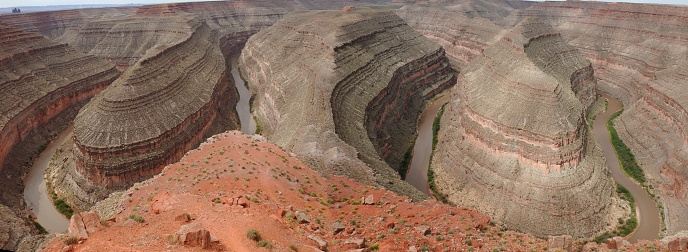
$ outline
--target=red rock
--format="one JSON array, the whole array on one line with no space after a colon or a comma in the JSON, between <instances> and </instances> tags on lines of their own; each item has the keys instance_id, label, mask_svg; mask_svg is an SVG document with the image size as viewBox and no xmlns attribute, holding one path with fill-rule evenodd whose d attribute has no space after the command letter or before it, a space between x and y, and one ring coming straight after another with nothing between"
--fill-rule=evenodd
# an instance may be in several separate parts
<instances>
[{"instance_id":1,"label":"red rock","mask_svg":"<svg viewBox=\"0 0 688 252\"><path fill-rule=\"evenodd\" d=\"M91 211L93 212L83 212L79 214L82 218L86 231L89 234L97 231L101 229L102 228L102 224L100 223L100 219L99 215L95 212Z\"/></svg>"},{"instance_id":2,"label":"red rock","mask_svg":"<svg viewBox=\"0 0 688 252\"><path fill-rule=\"evenodd\" d=\"M249 207L249 201L243 197L241 197L237 199L237 203L236 204L242 207L247 208Z\"/></svg>"},{"instance_id":3,"label":"red rock","mask_svg":"<svg viewBox=\"0 0 688 252\"><path fill-rule=\"evenodd\" d=\"M385 228L389 229L393 229L395 225L394 222L389 222L385 224Z\"/></svg>"},{"instance_id":4,"label":"red rock","mask_svg":"<svg viewBox=\"0 0 688 252\"><path fill-rule=\"evenodd\" d=\"M188 213L185 213L181 214L175 217L174 221L189 222L191 220L190 215Z\"/></svg>"},{"instance_id":5,"label":"red rock","mask_svg":"<svg viewBox=\"0 0 688 252\"><path fill-rule=\"evenodd\" d=\"M350 234L352 234L354 232L354 228L352 227L348 227L345 229L345 233Z\"/></svg>"},{"instance_id":6,"label":"red rock","mask_svg":"<svg viewBox=\"0 0 688 252\"><path fill-rule=\"evenodd\" d=\"M202 248L206 248L210 246L211 236L209 232L198 223L192 223L182 226L176 233L179 237L179 241L182 245L187 246L201 246Z\"/></svg>"},{"instance_id":7,"label":"red rock","mask_svg":"<svg viewBox=\"0 0 688 252\"><path fill-rule=\"evenodd\" d=\"M68 228L68 235L71 236L77 237L77 239L87 239L88 235L82 218L80 214L74 214L70 219L69 225Z\"/></svg>"},{"instance_id":8,"label":"red rock","mask_svg":"<svg viewBox=\"0 0 688 252\"><path fill-rule=\"evenodd\" d=\"M560 236L548 236L548 247L551 249L556 249L569 252L573 251L573 246L572 237L567 235L564 235Z\"/></svg>"},{"instance_id":9,"label":"red rock","mask_svg":"<svg viewBox=\"0 0 688 252\"><path fill-rule=\"evenodd\" d=\"M681 238L676 238L673 240L669 242L668 247L670 252L677 252L684 251L688 250L688 237L679 237Z\"/></svg>"},{"instance_id":10,"label":"red rock","mask_svg":"<svg viewBox=\"0 0 688 252\"><path fill-rule=\"evenodd\" d=\"M278 210L278 214L280 217L284 217L286 213L286 210L282 209L280 209Z\"/></svg>"}]
</instances>

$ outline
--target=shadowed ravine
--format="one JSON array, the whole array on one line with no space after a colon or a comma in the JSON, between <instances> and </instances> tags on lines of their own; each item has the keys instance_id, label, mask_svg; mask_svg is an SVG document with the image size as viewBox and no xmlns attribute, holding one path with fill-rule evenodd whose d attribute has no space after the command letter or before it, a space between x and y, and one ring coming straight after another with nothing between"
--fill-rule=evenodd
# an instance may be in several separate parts
<instances>
[{"instance_id":1,"label":"shadowed ravine","mask_svg":"<svg viewBox=\"0 0 688 252\"><path fill-rule=\"evenodd\" d=\"M616 99L606 94L602 93L600 94L609 101L607 109L601 114L597 116L593 124L594 134L601 144L607 164L611 171L611 175L613 179L627 189L635 199L637 204L639 225L635 231L628 240L633 243L639 240L651 240L658 239L658 235L660 228L660 222L659 211L655 202L637 182L633 181L622 171L614 149L611 144L609 132L606 127L606 123L612 114L622 109L621 103Z\"/></svg>"},{"instance_id":2,"label":"shadowed ravine","mask_svg":"<svg viewBox=\"0 0 688 252\"><path fill-rule=\"evenodd\" d=\"M418 128L418 135L414 147L412 160L405 181L407 182L422 192L429 195L427 173L428 168L432 151L432 127L433 121L443 104L449 101L449 95L445 95L429 104L421 116Z\"/></svg>"},{"instance_id":3,"label":"shadowed ravine","mask_svg":"<svg viewBox=\"0 0 688 252\"><path fill-rule=\"evenodd\" d=\"M34 162L25 180L24 199L39 223L50 233L58 233L67 230L69 222L63 215L56 210L52 203L48 194L44 177L45 171L49 164L51 159L57 148L73 135L73 125L71 125L61 133L56 139L52 141Z\"/></svg>"}]
</instances>

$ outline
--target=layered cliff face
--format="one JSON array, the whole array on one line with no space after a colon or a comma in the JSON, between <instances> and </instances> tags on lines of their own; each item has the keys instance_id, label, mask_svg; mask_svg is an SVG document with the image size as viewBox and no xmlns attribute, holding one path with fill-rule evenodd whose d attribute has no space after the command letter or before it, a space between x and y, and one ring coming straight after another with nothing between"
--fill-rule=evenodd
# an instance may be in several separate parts
<instances>
[{"instance_id":1,"label":"layered cliff face","mask_svg":"<svg viewBox=\"0 0 688 252\"><path fill-rule=\"evenodd\" d=\"M456 9L460 9L460 7L452 6L429 6L409 5L396 10L395 13L405 20L410 26L431 40L441 45L444 49L454 68L460 69L464 68L469 61L482 54L484 49L491 44L503 30L488 19L482 18L472 18L462 15L457 15Z\"/></svg>"},{"instance_id":2,"label":"layered cliff face","mask_svg":"<svg viewBox=\"0 0 688 252\"><path fill-rule=\"evenodd\" d=\"M624 112L615 124L621 138L632 150L638 162L645 172L647 182L663 206L667 236L688 228L688 201L685 180L688 176L688 160L686 156L688 149L688 136L685 106L688 102L683 85L688 79L684 71L688 63L688 31L685 26L688 21L688 7L640 4L577 2L548 2L535 4L530 8L515 12L510 19L514 22L526 16L537 16L554 26L575 47L592 62L600 89L620 99L624 105Z\"/></svg>"},{"instance_id":3,"label":"layered cliff face","mask_svg":"<svg viewBox=\"0 0 688 252\"><path fill-rule=\"evenodd\" d=\"M228 69L228 62L220 49L220 37L202 22L189 21L188 25L192 30L183 41L170 46L158 45L147 50L145 56L128 70L109 87L99 94L79 112L75 120L74 139L74 155L77 171L93 185L111 188L122 188L157 174L166 164L176 161L188 150L199 144L205 137L228 128L236 128L238 120L234 107L238 99Z\"/></svg>"},{"instance_id":4,"label":"layered cliff face","mask_svg":"<svg viewBox=\"0 0 688 252\"><path fill-rule=\"evenodd\" d=\"M441 47L414 31L397 16L389 12L369 9L346 9L342 11L316 11L291 13L275 24L250 38L242 52L240 63L251 88L255 92L254 111L263 134L273 142L301 155L311 167L327 174L343 174L367 184L375 183L416 198L425 198L416 190L399 180L399 175L391 167L396 168L415 135L415 125L419 114L428 100L455 82L455 78Z\"/></svg>"},{"instance_id":5,"label":"layered cliff face","mask_svg":"<svg viewBox=\"0 0 688 252\"><path fill-rule=\"evenodd\" d=\"M83 103L102 90L119 76L113 65L95 57L81 54L64 44L58 44L38 34L25 32L5 26L0 26L0 92L3 96L0 100L0 162L0 173L4 176L0 183L5 188L0 196L3 203L15 207L21 205L22 177L27 171L23 167L39 146L46 143L53 132L61 130L74 116Z\"/></svg>"},{"instance_id":6,"label":"layered cliff face","mask_svg":"<svg viewBox=\"0 0 688 252\"><path fill-rule=\"evenodd\" d=\"M586 109L595 98L595 86L589 62L577 51L570 46L549 26L536 19L526 19L484 50L484 54L468 64L457 85L452 90L452 101L444 113L438 138L440 139L431 164L438 190L456 204L471 206L492 217L493 221L508 228L541 236L567 234L577 238L589 237L614 225L616 219L622 215L614 190L615 186L607 176L607 170L602 152L585 122Z\"/></svg>"},{"instance_id":7,"label":"layered cliff face","mask_svg":"<svg viewBox=\"0 0 688 252\"><path fill-rule=\"evenodd\" d=\"M79 9L55 11L36 12L17 14L12 14L0 15L0 24L16 28L28 32L38 33L52 39L56 39L63 34L70 28L75 28L91 20L103 19L122 18L136 11L137 7L118 7L114 8L97 8Z\"/></svg>"}]
</instances>

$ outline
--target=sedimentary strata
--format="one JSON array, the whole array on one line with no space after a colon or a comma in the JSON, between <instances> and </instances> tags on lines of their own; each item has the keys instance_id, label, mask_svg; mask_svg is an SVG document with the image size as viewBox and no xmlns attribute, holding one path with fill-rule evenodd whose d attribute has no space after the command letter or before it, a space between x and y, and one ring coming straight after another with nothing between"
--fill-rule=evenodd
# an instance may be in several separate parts
<instances>
[{"instance_id":1,"label":"sedimentary strata","mask_svg":"<svg viewBox=\"0 0 688 252\"><path fill-rule=\"evenodd\" d=\"M0 15L0 24L16 28L28 32L32 32L41 34L54 40L64 34L67 29L77 27L91 20L117 18L121 18L131 14L138 8L136 7L117 7L115 8L94 8L52 11L34 12L28 13Z\"/></svg>"},{"instance_id":2,"label":"sedimentary strata","mask_svg":"<svg viewBox=\"0 0 688 252\"><path fill-rule=\"evenodd\" d=\"M172 45L158 45L147 50L146 55L82 109L75 119L74 140L74 155L77 171L93 185L106 187L111 189L122 188L157 174L166 164L179 160L184 153L198 144L208 136L224 129L236 127L238 121L234 107L238 98L228 70L228 63L221 49L219 36L204 23L192 20L188 22L192 30L183 41Z\"/></svg>"},{"instance_id":3,"label":"sedimentary strata","mask_svg":"<svg viewBox=\"0 0 688 252\"><path fill-rule=\"evenodd\" d=\"M684 84L688 79L685 73L688 65L688 31L685 27L688 22L688 7L644 4L576 2L548 2L535 4L530 8L514 12L511 18L514 22L526 16L536 16L551 24L575 47L592 62L600 89L621 100L624 105L624 113L617 120L615 124L621 138L632 150L645 175L651 191L658 196L658 202L663 204L667 236L688 228L688 190L685 181L688 176L688 159L686 154L688 150L688 124L685 107L688 103Z\"/></svg>"},{"instance_id":4,"label":"sedimentary strata","mask_svg":"<svg viewBox=\"0 0 688 252\"><path fill-rule=\"evenodd\" d=\"M422 198L418 191L399 180L399 175L391 168L397 168L401 158L413 139L418 115L428 100L455 82L455 78L441 47L414 31L393 13L368 9L347 9L340 11L318 11L290 13L274 25L251 37L244 48L240 61L243 74L256 94L253 110L264 135L272 141L302 156L312 167L326 173L344 174L368 184L376 182L395 191Z\"/></svg>"},{"instance_id":5,"label":"sedimentary strata","mask_svg":"<svg viewBox=\"0 0 688 252\"><path fill-rule=\"evenodd\" d=\"M0 26L0 92L2 96L0 103L0 160L0 172L3 176L2 184L5 189L0 197L4 204L14 207L21 205L22 177L27 171L22 166L30 161L30 157L40 145L45 144L52 131L61 130L74 116L81 105L116 79L119 74L113 65L95 57L81 54L64 44L56 43L38 34L25 32L5 26Z\"/></svg>"},{"instance_id":6,"label":"sedimentary strata","mask_svg":"<svg viewBox=\"0 0 688 252\"><path fill-rule=\"evenodd\" d=\"M471 206L492 217L493 221L510 229L533 233L537 236L568 234L576 238L589 237L614 225L617 217L621 218L613 182L607 176L607 170L601 149L588 131L585 116L588 108L595 98L595 85L590 64L580 53L570 46L549 26L533 18L523 21L486 49L482 55L470 62L464 70L458 83L452 90L452 101L444 113L432 165L438 190L456 204Z\"/></svg>"}]
</instances>

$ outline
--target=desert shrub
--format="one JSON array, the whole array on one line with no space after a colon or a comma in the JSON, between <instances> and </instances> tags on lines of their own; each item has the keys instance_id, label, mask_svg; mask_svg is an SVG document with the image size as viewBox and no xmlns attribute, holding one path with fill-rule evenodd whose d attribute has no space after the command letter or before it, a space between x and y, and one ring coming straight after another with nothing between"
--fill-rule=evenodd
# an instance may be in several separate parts
<instances>
[{"instance_id":1,"label":"desert shrub","mask_svg":"<svg viewBox=\"0 0 688 252\"><path fill-rule=\"evenodd\" d=\"M246 237L251 240L257 241L261 240L261 238L259 232L253 229L248 229L246 233Z\"/></svg>"}]
</instances>

